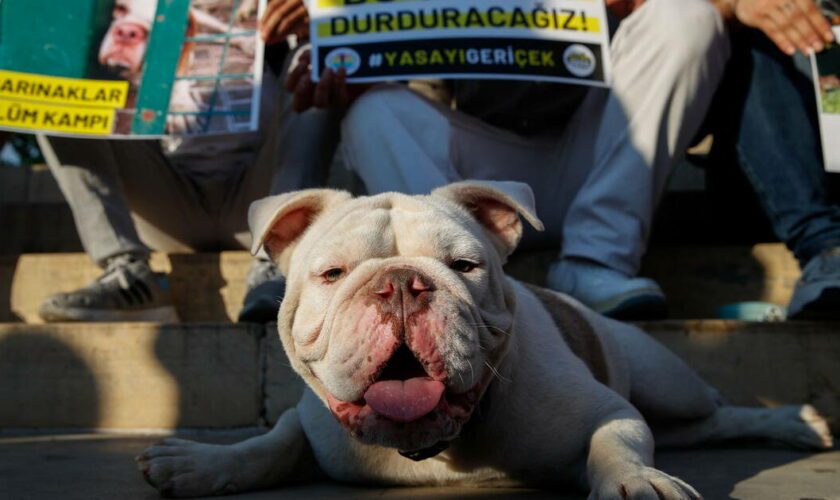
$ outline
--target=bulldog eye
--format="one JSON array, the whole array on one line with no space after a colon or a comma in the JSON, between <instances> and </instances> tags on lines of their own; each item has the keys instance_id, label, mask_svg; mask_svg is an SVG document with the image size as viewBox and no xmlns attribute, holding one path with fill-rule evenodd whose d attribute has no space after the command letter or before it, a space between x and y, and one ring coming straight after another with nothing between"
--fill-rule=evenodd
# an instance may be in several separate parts
<instances>
[{"instance_id":1,"label":"bulldog eye","mask_svg":"<svg viewBox=\"0 0 840 500\"><path fill-rule=\"evenodd\" d=\"M335 282L341 278L344 274L344 270L341 268L331 268L320 274L326 282L331 283Z\"/></svg>"},{"instance_id":2,"label":"bulldog eye","mask_svg":"<svg viewBox=\"0 0 840 500\"><path fill-rule=\"evenodd\" d=\"M468 273L475 269L478 265L477 263L467 260L463 259L459 259L454 261L450 264L450 268L458 272L464 273Z\"/></svg>"}]
</instances>

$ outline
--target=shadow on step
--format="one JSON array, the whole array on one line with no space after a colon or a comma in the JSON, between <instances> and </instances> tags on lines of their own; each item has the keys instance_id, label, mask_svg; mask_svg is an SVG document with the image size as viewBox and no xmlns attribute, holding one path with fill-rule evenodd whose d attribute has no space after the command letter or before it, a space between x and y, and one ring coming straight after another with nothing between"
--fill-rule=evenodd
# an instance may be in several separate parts
<instances>
[{"instance_id":1,"label":"shadow on step","mask_svg":"<svg viewBox=\"0 0 840 500\"><path fill-rule=\"evenodd\" d=\"M22 330L0 335L0 424L0 428L36 429L41 428L69 428L92 429L99 425L102 417L101 390L98 380L88 362L80 351L62 340L52 332L31 328L26 331Z\"/></svg>"},{"instance_id":2,"label":"shadow on step","mask_svg":"<svg viewBox=\"0 0 840 500\"><path fill-rule=\"evenodd\" d=\"M12 289L14 274L17 268L17 263L19 259L19 255L10 255L6 256L0 256L0 322L23 322L22 318L12 310Z\"/></svg>"},{"instance_id":3,"label":"shadow on step","mask_svg":"<svg viewBox=\"0 0 840 500\"><path fill-rule=\"evenodd\" d=\"M171 271L169 277L178 314L182 321L189 322L231 322L221 290L226 286L227 282L222 275L221 266L221 257L219 253L204 253L202 254L170 254L169 259L171 266Z\"/></svg>"}]
</instances>

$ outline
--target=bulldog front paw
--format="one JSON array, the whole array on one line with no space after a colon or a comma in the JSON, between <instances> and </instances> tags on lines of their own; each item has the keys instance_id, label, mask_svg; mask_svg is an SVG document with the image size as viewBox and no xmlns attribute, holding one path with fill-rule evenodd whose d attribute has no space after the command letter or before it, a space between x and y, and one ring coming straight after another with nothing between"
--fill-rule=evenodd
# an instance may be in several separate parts
<instances>
[{"instance_id":1,"label":"bulldog front paw","mask_svg":"<svg viewBox=\"0 0 840 500\"><path fill-rule=\"evenodd\" d=\"M692 487L680 479L664 473L651 467L646 467L634 472L627 472L605 480L598 484L593 485L589 500L698 500L703 497Z\"/></svg>"},{"instance_id":2,"label":"bulldog front paw","mask_svg":"<svg viewBox=\"0 0 840 500\"><path fill-rule=\"evenodd\" d=\"M147 482L159 491L161 495L168 497L190 497L216 495L236 492L240 490L235 473L239 470L240 457L236 457L236 451L230 446L204 444L173 438L168 438L148 448L137 458L138 467Z\"/></svg>"}]
</instances>

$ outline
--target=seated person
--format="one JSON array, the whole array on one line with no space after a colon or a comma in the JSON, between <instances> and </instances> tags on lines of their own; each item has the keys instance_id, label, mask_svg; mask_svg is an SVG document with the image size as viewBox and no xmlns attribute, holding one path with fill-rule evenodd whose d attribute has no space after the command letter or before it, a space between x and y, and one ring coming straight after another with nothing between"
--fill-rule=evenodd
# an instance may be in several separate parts
<instances>
[{"instance_id":1,"label":"seated person","mask_svg":"<svg viewBox=\"0 0 840 500\"><path fill-rule=\"evenodd\" d=\"M716 148L728 155L735 154L746 177L753 187L776 234L796 256L803 271L788 308L788 317L795 319L840 318L840 206L829 201L826 191L826 179L820 147L816 100L809 61L804 55L809 49L819 52L832 38L825 17L840 16L840 4L833 1L821 2L826 10L820 14L812 0L798 3L807 7L792 12L781 2L777 8L778 15L791 21L782 29L776 29L777 21L768 19L764 30L741 30L733 35L733 56L712 113Z\"/></svg>"},{"instance_id":2,"label":"seated person","mask_svg":"<svg viewBox=\"0 0 840 500\"><path fill-rule=\"evenodd\" d=\"M329 133L329 116L321 111L298 114L290 112L288 95L280 91L270 68L274 62L279 67L288 52L284 44L267 51L267 70L262 92L260 132L203 137L181 138L168 137L162 140L102 140L38 137L42 151L71 209L86 253L105 270L102 276L85 288L48 297L39 310L45 321L172 321L176 318L166 276L152 271L148 264L150 249L171 252L246 249L250 246L246 211L253 200L272 194L322 184L333 150ZM256 261L248 274L248 293L240 320L268 321L275 318L283 288L278 271L267 258ZM286 36L295 32L271 22L271 16L285 1L272 0L261 24L262 36L270 43L285 42Z\"/></svg>"},{"instance_id":3,"label":"seated person","mask_svg":"<svg viewBox=\"0 0 840 500\"><path fill-rule=\"evenodd\" d=\"M528 183L534 190L538 212L546 227L546 233L525 235L524 247L563 244L560 254L548 273L548 286L575 297L599 312L622 318L663 316L666 302L658 285L649 279L636 277L649 233L653 212L669 173L697 131L720 80L730 52L725 20L735 16L728 4L713 5L709 0L607 0L608 7L620 22L612 38L613 84L610 89L514 81L452 81L455 106L434 104L400 85L383 85L368 89L344 84L342 74L325 73L316 86L310 79L305 63L292 71L288 88L294 89L297 108L340 106L362 93L349 108L342 124L342 153L348 167L358 173L370 193L394 190L421 194L441 185L463 179L515 180ZM756 0L739 0L742 5Z\"/></svg>"}]
</instances>

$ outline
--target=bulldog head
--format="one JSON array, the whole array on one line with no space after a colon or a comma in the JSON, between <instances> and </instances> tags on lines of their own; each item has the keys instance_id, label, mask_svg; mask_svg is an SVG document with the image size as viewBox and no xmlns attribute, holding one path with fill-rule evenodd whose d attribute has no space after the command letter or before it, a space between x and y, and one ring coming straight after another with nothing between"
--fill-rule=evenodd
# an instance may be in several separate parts
<instances>
[{"instance_id":1,"label":"bulldog head","mask_svg":"<svg viewBox=\"0 0 840 500\"><path fill-rule=\"evenodd\" d=\"M501 266L519 242L523 229L519 214L540 230L543 226L536 217L532 192L525 184L506 182L461 182L435 190L428 196L410 196L394 193L352 199L348 193L330 190L307 190L262 199L251 205L249 220L254 237L254 253L263 246L287 278L287 291L278 318L279 334L292 365L346 429L363 442L409 451L426 449L454 439L470 416L494 375L495 367L506 354L513 323L515 299Z\"/></svg>"}]
</instances>

